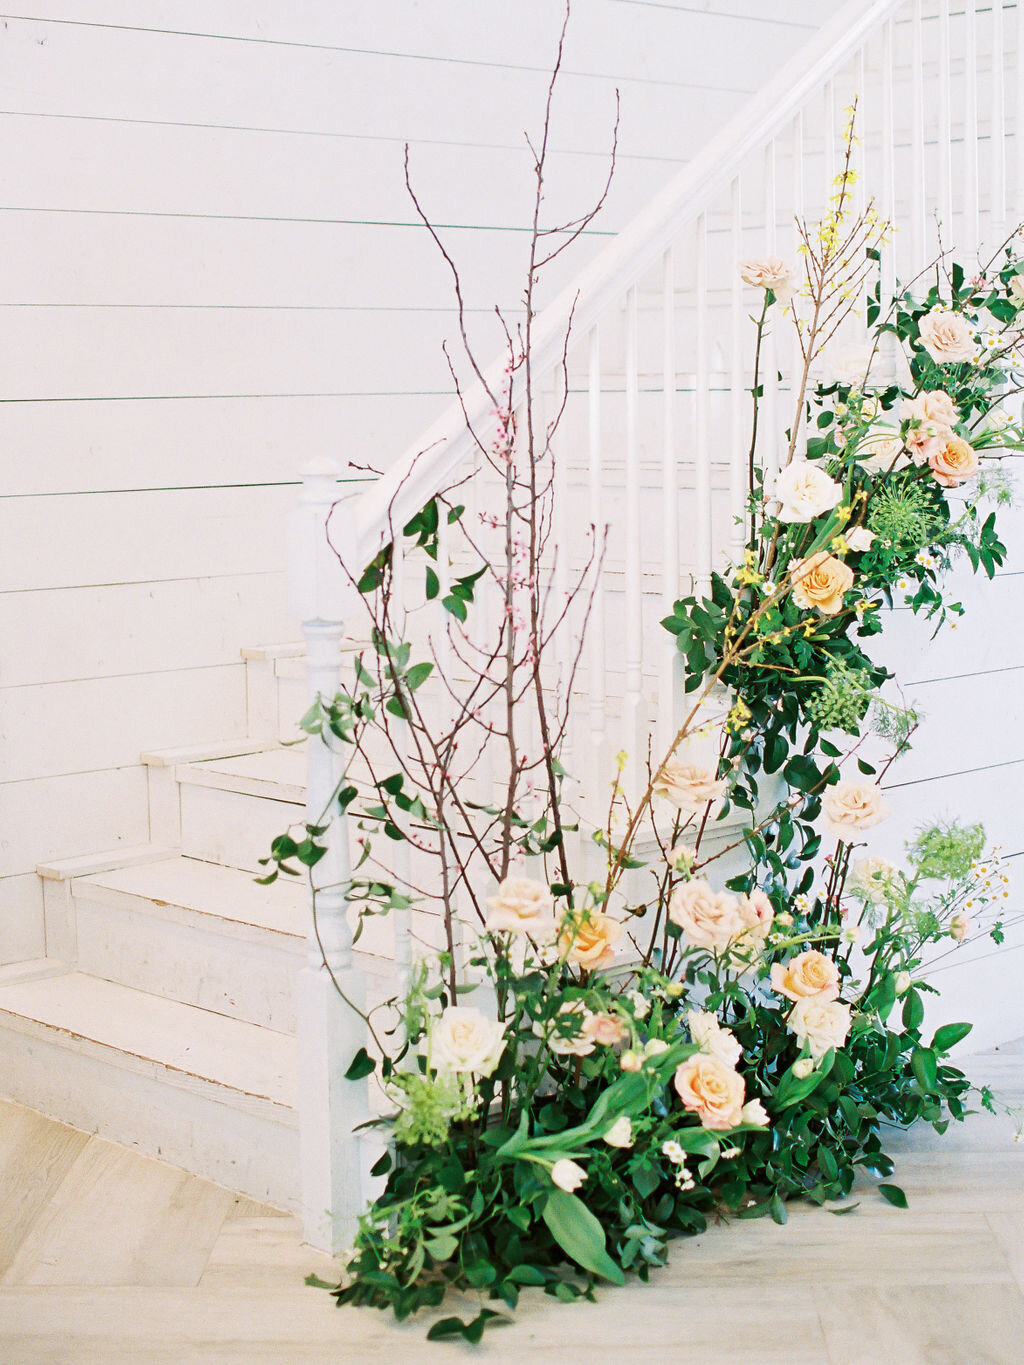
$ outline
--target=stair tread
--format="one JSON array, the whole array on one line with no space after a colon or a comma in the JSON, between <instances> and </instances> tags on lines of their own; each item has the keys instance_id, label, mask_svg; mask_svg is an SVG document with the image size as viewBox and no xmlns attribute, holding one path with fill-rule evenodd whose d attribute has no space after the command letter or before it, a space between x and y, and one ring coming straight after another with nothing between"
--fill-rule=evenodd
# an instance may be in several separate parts
<instances>
[{"instance_id":1,"label":"stair tread","mask_svg":"<svg viewBox=\"0 0 1024 1365\"><path fill-rule=\"evenodd\" d=\"M0 1013L24 1019L139 1059L255 1099L292 1109L296 1108L297 1045L293 1037L193 1006L183 1004L78 972L70 973L0 986Z\"/></svg>"},{"instance_id":2,"label":"stair tread","mask_svg":"<svg viewBox=\"0 0 1024 1365\"><path fill-rule=\"evenodd\" d=\"M305 746L269 748L260 752L186 764L178 769L179 779L213 787L271 796L275 799L300 803L305 800L307 760Z\"/></svg>"},{"instance_id":3,"label":"stair tread","mask_svg":"<svg viewBox=\"0 0 1024 1365\"><path fill-rule=\"evenodd\" d=\"M281 879L269 886L259 885L249 872L184 856L173 856L157 862L127 867L75 879L75 887L88 887L211 915L274 932L305 938L308 921L308 889L305 881L292 882Z\"/></svg>"}]
</instances>

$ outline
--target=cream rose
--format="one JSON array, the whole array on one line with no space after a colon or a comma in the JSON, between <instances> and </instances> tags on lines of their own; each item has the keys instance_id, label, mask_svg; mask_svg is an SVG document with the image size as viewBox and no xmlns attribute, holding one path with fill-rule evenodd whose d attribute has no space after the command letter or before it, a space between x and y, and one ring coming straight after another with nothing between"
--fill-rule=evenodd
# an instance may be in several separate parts
<instances>
[{"instance_id":1,"label":"cream rose","mask_svg":"<svg viewBox=\"0 0 1024 1365\"><path fill-rule=\"evenodd\" d=\"M497 1065L505 1046L504 1036L506 1025L489 1018L476 1008L463 1006L448 1006L430 1030L430 1058L433 1068L439 1071L470 1072L489 1077Z\"/></svg>"},{"instance_id":2,"label":"cream rose","mask_svg":"<svg viewBox=\"0 0 1024 1365\"><path fill-rule=\"evenodd\" d=\"M1010 299L1019 307L1024 304L1024 275L1017 274L1013 276L1009 282L1008 291Z\"/></svg>"},{"instance_id":3,"label":"cream rose","mask_svg":"<svg viewBox=\"0 0 1024 1365\"><path fill-rule=\"evenodd\" d=\"M876 534L862 526L858 526L845 533L845 539L851 551L856 552L863 552L869 549L876 538Z\"/></svg>"},{"instance_id":4,"label":"cream rose","mask_svg":"<svg viewBox=\"0 0 1024 1365\"><path fill-rule=\"evenodd\" d=\"M542 936L554 931L554 902L547 885L528 877L507 877L498 885L498 894L487 902L490 910L485 926L488 931L497 932L503 931L522 932Z\"/></svg>"},{"instance_id":5,"label":"cream rose","mask_svg":"<svg viewBox=\"0 0 1024 1365\"><path fill-rule=\"evenodd\" d=\"M568 1192L574 1192L587 1178L586 1170L577 1163L567 1158L562 1158L554 1163L550 1172L552 1181L560 1188Z\"/></svg>"},{"instance_id":6,"label":"cream rose","mask_svg":"<svg viewBox=\"0 0 1024 1365\"><path fill-rule=\"evenodd\" d=\"M687 1013L687 1022L693 1042L697 1045L703 1054L714 1057L728 1067L735 1068L742 1055L742 1048L730 1030L722 1026L714 1013L692 1010Z\"/></svg>"},{"instance_id":7,"label":"cream rose","mask_svg":"<svg viewBox=\"0 0 1024 1365\"><path fill-rule=\"evenodd\" d=\"M785 302L792 297L796 286L795 271L792 265L781 258L771 257L751 258L740 262L739 269L742 279L748 284L754 287L772 291L781 302Z\"/></svg>"},{"instance_id":8,"label":"cream rose","mask_svg":"<svg viewBox=\"0 0 1024 1365\"><path fill-rule=\"evenodd\" d=\"M922 318L919 329L920 341L936 364L947 364L971 361L976 357L977 349L971 326L961 314L942 311L935 311Z\"/></svg>"},{"instance_id":9,"label":"cream rose","mask_svg":"<svg viewBox=\"0 0 1024 1365\"><path fill-rule=\"evenodd\" d=\"M620 922L598 911L591 910L582 913L578 912L566 917L558 936L558 950L562 957L590 971L608 966L614 958L615 945L622 933L622 926Z\"/></svg>"},{"instance_id":10,"label":"cream rose","mask_svg":"<svg viewBox=\"0 0 1024 1365\"><path fill-rule=\"evenodd\" d=\"M794 1076L798 1079L806 1079L813 1072L815 1068L813 1059L809 1058L800 1058L793 1064L792 1071Z\"/></svg>"},{"instance_id":11,"label":"cream rose","mask_svg":"<svg viewBox=\"0 0 1024 1365\"><path fill-rule=\"evenodd\" d=\"M864 781L844 780L829 788L822 797L822 810L826 826L834 834L847 841L852 834L871 827L885 819L890 813L890 807L883 801L880 789L876 784Z\"/></svg>"},{"instance_id":12,"label":"cream rose","mask_svg":"<svg viewBox=\"0 0 1024 1365\"><path fill-rule=\"evenodd\" d=\"M940 449L929 456L928 464L939 484L945 487L957 487L961 483L977 474L980 468L980 461L977 453L969 443L958 437L951 435Z\"/></svg>"},{"instance_id":13,"label":"cream rose","mask_svg":"<svg viewBox=\"0 0 1024 1365\"><path fill-rule=\"evenodd\" d=\"M808 522L837 506L842 498L843 490L841 485L827 475L823 469L805 459L794 459L778 476L775 482L774 493L780 504L777 516L780 521L788 523L801 523Z\"/></svg>"},{"instance_id":14,"label":"cream rose","mask_svg":"<svg viewBox=\"0 0 1024 1365\"><path fill-rule=\"evenodd\" d=\"M631 1147L634 1142L634 1137L631 1120L628 1116L624 1115L617 1118L603 1135L603 1141L610 1146L623 1149Z\"/></svg>"},{"instance_id":15,"label":"cream rose","mask_svg":"<svg viewBox=\"0 0 1024 1365\"><path fill-rule=\"evenodd\" d=\"M683 811L691 814L701 812L709 801L716 801L725 795L728 784L726 779L717 777L717 764L706 764L680 759L669 759L662 766L655 778L653 789L655 794L663 797Z\"/></svg>"},{"instance_id":16,"label":"cream rose","mask_svg":"<svg viewBox=\"0 0 1024 1365\"><path fill-rule=\"evenodd\" d=\"M913 398L905 399L901 407L901 417L906 420L915 420L934 423L947 428L953 428L960 419L960 413L947 392L943 390L923 391Z\"/></svg>"},{"instance_id":17,"label":"cream rose","mask_svg":"<svg viewBox=\"0 0 1024 1365\"><path fill-rule=\"evenodd\" d=\"M748 1125L760 1127L766 1127L769 1122L769 1117L763 1106L762 1102L757 1098L744 1104L741 1113L742 1122Z\"/></svg>"},{"instance_id":18,"label":"cream rose","mask_svg":"<svg viewBox=\"0 0 1024 1365\"><path fill-rule=\"evenodd\" d=\"M673 1084L685 1108L696 1114L704 1128L716 1131L728 1130L741 1125L745 1095L744 1080L732 1069L715 1057L697 1053L680 1064L674 1075Z\"/></svg>"},{"instance_id":19,"label":"cream rose","mask_svg":"<svg viewBox=\"0 0 1024 1365\"><path fill-rule=\"evenodd\" d=\"M896 869L885 859L878 857L869 857L860 860L852 865L846 881L846 890L875 905L883 904L887 896L890 879L895 875Z\"/></svg>"},{"instance_id":20,"label":"cream rose","mask_svg":"<svg viewBox=\"0 0 1024 1365\"><path fill-rule=\"evenodd\" d=\"M799 606L806 609L816 609L825 615L833 615L842 608L844 594L852 587L854 580L853 571L841 561L822 550L790 566L793 600Z\"/></svg>"},{"instance_id":21,"label":"cream rose","mask_svg":"<svg viewBox=\"0 0 1024 1365\"><path fill-rule=\"evenodd\" d=\"M902 438L898 432L888 428L876 428L865 435L858 444L854 457L864 470L874 475L902 469L908 467L911 461L904 449Z\"/></svg>"},{"instance_id":22,"label":"cream rose","mask_svg":"<svg viewBox=\"0 0 1024 1365\"><path fill-rule=\"evenodd\" d=\"M617 1016L608 1013L590 1014L584 1026L584 1033L595 1043L604 1046L613 1046L624 1041L629 1035L629 1030Z\"/></svg>"},{"instance_id":23,"label":"cream rose","mask_svg":"<svg viewBox=\"0 0 1024 1365\"><path fill-rule=\"evenodd\" d=\"M949 428L930 421L908 425L904 435L905 444L911 460L916 466L923 466L953 436Z\"/></svg>"},{"instance_id":24,"label":"cream rose","mask_svg":"<svg viewBox=\"0 0 1024 1365\"><path fill-rule=\"evenodd\" d=\"M839 992L839 973L835 962L817 950L807 950L784 964L775 962L771 968L771 986L774 991L794 1001L814 997L826 1001L837 999Z\"/></svg>"},{"instance_id":25,"label":"cream rose","mask_svg":"<svg viewBox=\"0 0 1024 1365\"><path fill-rule=\"evenodd\" d=\"M561 1003L553 1020L547 1022L539 1020L534 1023L533 1030L537 1035L546 1039L549 1048L555 1055L584 1057L590 1054L595 1050L596 1040L586 1031L593 1016L581 998Z\"/></svg>"},{"instance_id":26,"label":"cream rose","mask_svg":"<svg viewBox=\"0 0 1024 1365\"><path fill-rule=\"evenodd\" d=\"M698 946L719 951L723 950L747 928L741 917L738 899L729 892L716 893L707 882L699 879L684 883L676 888L670 899L668 911L669 919L681 928L690 940Z\"/></svg>"},{"instance_id":27,"label":"cream rose","mask_svg":"<svg viewBox=\"0 0 1024 1365\"><path fill-rule=\"evenodd\" d=\"M840 1049L847 1039L851 1024L850 1005L837 1000L825 1000L818 997L806 997L797 1001L788 1017L787 1023L801 1047L807 1046L813 1059L818 1060L831 1048Z\"/></svg>"}]
</instances>

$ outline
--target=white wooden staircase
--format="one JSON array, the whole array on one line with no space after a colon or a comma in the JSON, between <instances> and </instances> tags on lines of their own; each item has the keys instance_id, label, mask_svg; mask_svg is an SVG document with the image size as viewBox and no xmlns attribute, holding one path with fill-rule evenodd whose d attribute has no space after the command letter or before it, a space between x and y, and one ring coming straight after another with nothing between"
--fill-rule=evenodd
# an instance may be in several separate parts
<instances>
[{"instance_id":1,"label":"white wooden staircase","mask_svg":"<svg viewBox=\"0 0 1024 1365\"><path fill-rule=\"evenodd\" d=\"M672 650L655 625L691 570L700 584L734 539L733 515L744 499L746 396L751 380L743 342L749 308L734 267L741 256L794 252L793 214L818 211L830 192L843 107L857 94L861 120L860 164L885 213L901 225L893 251L905 280L931 256L936 210L965 252L1003 232L1013 202L1024 211L1024 141L1011 138L1024 106L1024 6L858 0L808 46L609 247L537 323L534 374L550 381L560 366L568 310L575 316L566 425L572 449L556 472L595 524L611 523L606 590L595 616L597 647L579 684L589 700L580 746L600 759L606 730L618 713L638 738L672 723ZM330 774L307 775L303 750L279 746L305 708L302 646L246 649L251 739L216 748L148 755L150 844L44 865L47 958L0 970L0 1094L286 1209L304 1209L311 1239L344 1240L322 1226L325 1212L352 1214L364 1197L341 1114L361 1115L366 1102L341 1080L354 1031L316 973L305 884L256 885L254 876L273 836L305 818L306 795ZM356 504L349 522L354 569L368 562L387 535L389 508L399 526L474 458L457 412L449 415ZM298 617L324 644L313 664L326 692L337 672L342 609L316 565L299 565ZM339 922L331 950L351 978L362 978L369 998L386 996L402 946L391 923L379 920L351 951ZM766 433L782 429L789 357L773 350L764 380L766 416L757 456L769 471L778 455ZM332 473L322 471L308 509L314 530L335 493ZM466 402L486 430L487 396L470 392ZM299 1157L300 1089L309 1149ZM304 1031L301 1080L297 1030ZM612 733L609 754L624 743Z\"/></svg>"}]
</instances>

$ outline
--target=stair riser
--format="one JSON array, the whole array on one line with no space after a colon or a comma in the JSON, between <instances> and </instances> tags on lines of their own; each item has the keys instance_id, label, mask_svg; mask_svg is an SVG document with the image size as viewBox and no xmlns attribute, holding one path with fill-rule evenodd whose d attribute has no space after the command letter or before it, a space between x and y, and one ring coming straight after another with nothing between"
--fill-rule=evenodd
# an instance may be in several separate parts
<instances>
[{"instance_id":1,"label":"stair riser","mask_svg":"<svg viewBox=\"0 0 1024 1365\"><path fill-rule=\"evenodd\" d=\"M163 908L133 896L118 897L114 905L109 891L99 900L76 888L74 900L78 942L78 969L91 975L282 1032L294 1032L296 975L305 958L305 943L299 938L239 925L212 915L199 917L184 912L171 919ZM209 918L209 926L196 921Z\"/></svg>"},{"instance_id":2,"label":"stair riser","mask_svg":"<svg viewBox=\"0 0 1024 1365\"><path fill-rule=\"evenodd\" d=\"M299 1211L299 1140L293 1112L255 1099L242 1109L215 1097L219 1087L99 1045L84 1046L60 1030L30 1025L0 1013L0 1090L5 1098L188 1171L196 1175L291 1212Z\"/></svg>"},{"instance_id":3,"label":"stair riser","mask_svg":"<svg viewBox=\"0 0 1024 1365\"><path fill-rule=\"evenodd\" d=\"M260 866L259 859L267 856L273 839L293 825L302 825L305 820L305 809L302 805L203 786L184 781L181 785L181 850L186 856L243 869L262 876L268 869Z\"/></svg>"}]
</instances>

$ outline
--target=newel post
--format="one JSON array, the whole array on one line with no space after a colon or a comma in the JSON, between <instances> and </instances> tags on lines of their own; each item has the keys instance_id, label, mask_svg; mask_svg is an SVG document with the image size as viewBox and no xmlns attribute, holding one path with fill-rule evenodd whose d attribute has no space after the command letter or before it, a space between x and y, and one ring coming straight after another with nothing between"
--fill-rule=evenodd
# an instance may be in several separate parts
<instances>
[{"instance_id":1,"label":"newel post","mask_svg":"<svg viewBox=\"0 0 1024 1365\"><path fill-rule=\"evenodd\" d=\"M368 1118L367 1081L347 1081L344 1076L355 1053L366 1043L366 1026L358 1011L364 1007L363 975L354 964L351 932L347 919L346 887L350 874L347 819L329 808L344 767L345 755L336 739L331 749L317 737L308 739L307 822L330 825L322 838L328 850L312 871L315 898L311 895L307 959L297 982L298 1101L304 1241L318 1249L335 1253L350 1246L364 1201L359 1139L351 1130ZM354 535L351 512L343 503L330 512L338 498L338 467L323 460L307 468L293 526L291 553L292 610L302 623L308 666L309 699L335 697L339 686L347 580L327 540L325 525L331 514L331 540L343 553L352 546Z\"/></svg>"}]
</instances>

